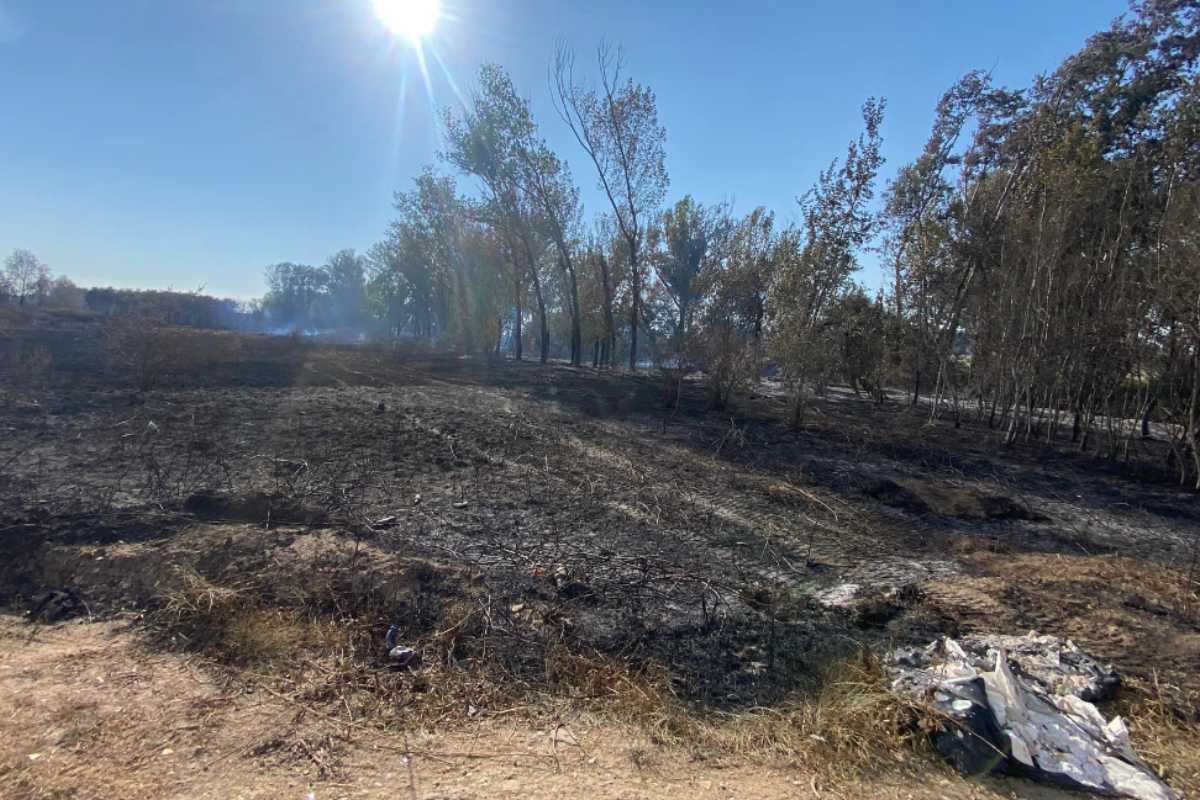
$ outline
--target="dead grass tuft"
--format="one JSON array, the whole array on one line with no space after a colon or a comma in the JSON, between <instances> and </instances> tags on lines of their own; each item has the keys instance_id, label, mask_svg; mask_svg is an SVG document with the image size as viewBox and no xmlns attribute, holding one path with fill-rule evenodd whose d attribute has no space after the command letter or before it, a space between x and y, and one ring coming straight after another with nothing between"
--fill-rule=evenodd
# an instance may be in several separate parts
<instances>
[{"instance_id":1,"label":"dead grass tuft","mask_svg":"<svg viewBox=\"0 0 1200 800\"><path fill-rule=\"evenodd\" d=\"M910 755L929 752L919 724L921 711L890 694L886 678L877 658L865 650L857 655L831 664L776 708L758 708L731 714L705 715L678 708L668 729L678 735L663 737L663 743L721 754L755 757L780 757L803 763L809 768L849 773L877 772L884 765L904 764Z\"/></svg>"},{"instance_id":2,"label":"dead grass tuft","mask_svg":"<svg viewBox=\"0 0 1200 800\"><path fill-rule=\"evenodd\" d=\"M242 589L219 585L190 569L177 569L177 585L162 594L154 618L164 633L181 638L191 648L200 650L226 663L244 665L262 665L291 660L307 649L330 646L333 642L326 625L305 617L291 609L264 607L252 599L255 593Z\"/></svg>"},{"instance_id":3,"label":"dead grass tuft","mask_svg":"<svg viewBox=\"0 0 1200 800\"><path fill-rule=\"evenodd\" d=\"M207 627L215 619L231 616L240 600L240 592L236 589L215 584L192 569L180 568L176 570L179 585L163 593L161 613L179 624L190 623Z\"/></svg>"},{"instance_id":4,"label":"dead grass tuft","mask_svg":"<svg viewBox=\"0 0 1200 800\"><path fill-rule=\"evenodd\" d=\"M1148 680L1127 677L1119 699L1109 713L1121 715L1126 720L1138 752L1171 785L1191 793L1200 790L1200 693L1160 682L1156 679Z\"/></svg>"}]
</instances>

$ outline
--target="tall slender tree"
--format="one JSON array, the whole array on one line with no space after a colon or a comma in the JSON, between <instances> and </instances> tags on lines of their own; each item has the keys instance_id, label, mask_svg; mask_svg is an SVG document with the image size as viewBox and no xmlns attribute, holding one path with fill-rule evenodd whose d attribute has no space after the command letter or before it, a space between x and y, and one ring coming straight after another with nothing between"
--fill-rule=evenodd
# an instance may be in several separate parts
<instances>
[{"instance_id":1,"label":"tall slender tree","mask_svg":"<svg viewBox=\"0 0 1200 800\"><path fill-rule=\"evenodd\" d=\"M665 128L659 123L655 95L651 89L623 76L622 53L603 44L597 49L600 89L584 87L576 78L574 53L565 45L560 43L551 72L551 89L556 108L595 168L599 185L610 204L620 233L626 244L630 267L630 369L636 369L638 361L638 335L646 272L643 250L649 224L670 183L665 164Z\"/></svg>"},{"instance_id":2,"label":"tall slender tree","mask_svg":"<svg viewBox=\"0 0 1200 800\"><path fill-rule=\"evenodd\" d=\"M869 240L877 220L869 205L873 195L873 181L883 161L879 129L883 116L883 102L870 98L863 106L864 133L849 145L844 159L835 161L821 174L812 190L801 199L803 219L801 229L785 232L778 245L778 265L771 293L775 339L773 349L793 392L793 423L800 424L806 393L810 384L819 390L834 370L835 346L824 323L826 311L848 287L851 274L856 268L855 253Z\"/></svg>"}]
</instances>

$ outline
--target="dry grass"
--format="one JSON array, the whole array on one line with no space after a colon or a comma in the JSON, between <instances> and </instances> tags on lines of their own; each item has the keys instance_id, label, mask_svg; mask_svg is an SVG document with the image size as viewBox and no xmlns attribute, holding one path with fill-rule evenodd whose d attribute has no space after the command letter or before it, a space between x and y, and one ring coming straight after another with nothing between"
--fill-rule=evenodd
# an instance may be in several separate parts
<instances>
[{"instance_id":1,"label":"dry grass","mask_svg":"<svg viewBox=\"0 0 1200 800\"><path fill-rule=\"evenodd\" d=\"M54 368L54 362L52 354L48 348L40 344L23 342L9 334L0 321L0 402L7 402L13 398L20 396L36 395L44 392L48 387Z\"/></svg>"},{"instance_id":2,"label":"dry grass","mask_svg":"<svg viewBox=\"0 0 1200 800\"><path fill-rule=\"evenodd\" d=\"M643 734L652 744L696 757L735 764L757 759L790 762L834 780L854 780L888 770L901 777L917 770L942 769L922 734L931 718L892 696L878 659L865 650L801 679L790 694L769 706L722 712L687 699L678 689L671 663L625 658L579 646L537 610L492 598L471 572L404 557L335 536L306 536L277 551L266 564L247 569L242 555L265 545L269 535L247 528L196 568L177 568L169 577L151 619L161 639L203 654L230 678L260 686L313 715L360 729L456 730L486 719L522 720L543 728L582 716ZM1139 751L1177 787L1200 786L1200 739L1195 732L1195 700L1171 685L1134 683L1119 707L1105 711L1127 716ZM402 642L418 649L424 663L415 671L390 669L382 642L383 629L393 620L403 625ZM191 538L178 542L186 550L208 540Z\"/></svg>"},{"instance_id":3,"label":"dry grass","mask_svg":"<svg viewBox=\"0 0 1200 800\"><path fill-rule=\"evenodd\" d=\"M427 732L409 720L388 730L368 719L349 719L344 708L307 699L293 689L244 691L224 674L196 669L196 659L142 647L123 622L46 627L33 642L22 622L0 619L0 640L9 666L0 685L0 782L6 798L223 798L354 797L358 798L517 797L538 800L563 797L628 798L631 792L646 800L735 795L746 799L860 797L930 800L952 796L991 800L1006 795L941 772L873 774L855 782L751 759L699 759L684 749L658 747L625 725L604 725L601 720L562 718L534 726L512 713L467 726L442 724Z\"/></svg>"},{"instance_id":4,"label":"dry grass","mask_svg":"<svg viewBox=\"0 0 1200 800\"><path fill-rule=\"evenodd\" d=\"M914 770L945 769L933 754L925 733L937 722L928 712L893 697L879 659L867 650L829 664L775 705L727 712L697 705L678 696L668 664L637 661L582 648L513 619L501 625L499 611L473 590L467 576L421 561L407 561L364 550L362 556L331 572L301 576L275 568L273 576L258 575L237 586L221 585L193 571L179 571L171 589L163 594L154 619L160 630L261 687L318 716L356 728L450 730L490 718L521 719L544 728L583 716L642 733L655 745L703 759L786 761L838 782L886 772L909 776ZM1134 681L1118 706L1108 711L1128 718L1138 750L1177 787L1200 785L1200 736L1196 732L1195 697L1180 697L1178 688ZM411 617L401 640L417 649L423 661L419 670L394 670L387 662L381 640L384 607L408 609Z\"/></svg>"},{"instance_id":5,"label":"dry grass","mask_svg":"<svg viewBox=\"0 0 1200 800\"><path fill-rule=\"evenodd\" d=\"M188 647L200 650L228 664L263 666L292 660L300 653L338 643L328 624L315 619L306 619L292 609L274 608L260 604L251 591L216 584L192 569L176 569L176 584L161 595L155 618L163 631L182 639Z\"/></svg>"},{"instance_id":6,"label":"dry grass","mask_svg":"<svg viewBox=\"0 0 1200 800\"><path fill-rule=\"evenodd\" d=\"M138 391L147 391L161 387L174 376L190 374L219 365L237 362L241 355L243 337L235 334L169 326L158 317L131 314L114 317L106 323L103 333L104 354L109 366L121 373Z\"/></svg>"},{"instance_id":7,"label":"dry grass","mask_svg":"<svg viewBox=\"0 0 1200 800\"><path fill-rule=\"evenodd\" d=\"M314 582L304 609L266 607L252 598L265 596L261 589L221 587L193 572L180 572L178 585L163 596L156 619L162 629L224 664L235 666L296 702L352 724L441 728L496 714L517 714L543 724L582 715L635 727L660 746L688 751L702 758L724 757L781 758L845 776L879 770L881 764L900 766L923 751L918 711L891 695L879 660L868 652L833 663L775 707L724 713L690 705L674 693L670 671L662 664L636 662L555 642L517 641L489 627L479 599L463 595L440 601L423 635L404 640L420 651L423 661L420 671L390 670L377 640L380 628L364 598L335 597L330 583ZM338 617L314 609L356 605L367 610L359 616ZM540 653L540 665L531 671L528 658L514 656L514 647ZM411 585L414 577L400 572L398 583Z\"/></svg>"},{"instance_id":8,"label":"dry grass","mask_svg":"<svg viewBox=\"0 0 1200 800\"><path fill-rule=\"evenodd\" d=\"M1110 712L1121 715L1127 722L1138 752L1172 786L1188 791L1188 797L1200 791L1200 694L1154 680L1126 679L1121 696Z\"/></svg>"},{"instance_id":9,"label":"dry grass","mask_svg":"<svg viewBox=\"0 0 1200 800\"><path fill-rule=\"evenodd\" d=\"M620 715L646 729L656 742L707 756L725 755L754 758L782 758L814 770L835 772L844 776L878 772L882 765L903 765L910 756L930 753L921 734L921 711L890 694L883 670L875 657L865 651L858 655L829 665L815 678L778 706L730 713L712 713L686 707L661 689L662 684L633 685L635 691L622 693L624 702L615 705Z\"/></svg>"}]
</instances>

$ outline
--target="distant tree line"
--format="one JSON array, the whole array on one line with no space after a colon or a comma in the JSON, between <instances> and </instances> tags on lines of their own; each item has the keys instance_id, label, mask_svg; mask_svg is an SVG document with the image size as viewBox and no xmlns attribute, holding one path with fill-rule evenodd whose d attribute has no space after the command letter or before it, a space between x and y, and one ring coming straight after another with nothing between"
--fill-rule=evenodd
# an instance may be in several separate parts
<instances>
[{"instance_id":1,"label":"distant tree line","mask_svg":"<svg viewBox=\"0 0 1200 800\"><path fill-rule=\"evenodd\" d=\"M216 330L234 330L253 331L262 328L262 316L257 303L245 303L231 299L222 299L195 292L117 289L106 287L83 290L83 308L106 315L129 315L153 319L164 324Z\"/></svg>"},{"instance_id":2,"label":"distant tree line","mask_svg":"<svg viewBox=\"0 0 1200 800\"><path fill-rule=\"evenodd\" d=\"M0 301L19 306L85 310L109 316L117 315L142 317L163 324L218 330L259 330L264 324L260 302L248 303L204 295L202 291L184 292L165 290L137 290L106 287L80 288L67 276L53 277L48 266L29 250L18 249L5 259L0 277Z\"/></svg>"}]
</instances>

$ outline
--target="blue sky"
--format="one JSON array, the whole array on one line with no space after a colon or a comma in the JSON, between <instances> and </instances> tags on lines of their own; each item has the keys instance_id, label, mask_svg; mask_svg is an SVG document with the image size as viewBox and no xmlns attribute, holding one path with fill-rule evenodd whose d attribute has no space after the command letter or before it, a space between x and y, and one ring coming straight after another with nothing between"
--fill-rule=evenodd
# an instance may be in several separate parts
<instances>
[{"instance_id":1,"label":"blue sky","mask_svg":"<svg viewBox=\"0 0 1200 800\"><path fill-rule=\"evenodd\" d=\"M194 288L245 299L262 294L264 265L285 260L317 264L342 247L365 249L381 237L392 214L391 196L435 156L439 133L412 48L380 26L369 0L0 0L0 254L22 246L83 285ZM433 104L456 104L455 89L469 91L479 64L489 60L505 65L532 102L546 138L572 165L590 213L602 209L591 172L549 104L545 73L559 36L575 45L584 68L601 37L623 45L630 75L655 88L668 138L669 200L689 192L702 201L731 200L740 213L765 204L786 219L795 217L795 199L859 129L859 106L869 94L887 97L884 177L919 152L938 96L960 75L971 68L993 69L998 83L1023 87L1126 9L1125 0L896 0L888 2L738 2L509 0L443 0L446 17L429 43L445 69L429 58ZM876 286L880 277L869 263L859 279Z\"/></svg>"}]
</instances>

